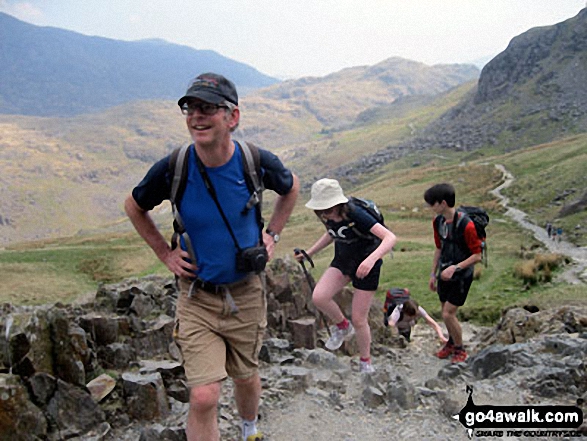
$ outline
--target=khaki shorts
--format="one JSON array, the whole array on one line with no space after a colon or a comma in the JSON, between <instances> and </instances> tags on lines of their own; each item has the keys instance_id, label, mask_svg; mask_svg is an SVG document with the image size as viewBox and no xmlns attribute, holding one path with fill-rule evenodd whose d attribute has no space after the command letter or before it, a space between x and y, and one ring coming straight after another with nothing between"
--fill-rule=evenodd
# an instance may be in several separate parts
<instances>
[{"instance_id":1,"label":"khaki shorts","mask_svg":"<svg viewBox=\"0 0 587 441\"><path fill-rule=\"evenodd\" d=\"M179 280L180 293L177 304L176 313L175 339L182 352L187 380L190 387L208 384L223 380L228 376L235 378L248 378L258 370L258 356L267 324L266 315L266 300L260 276L250 276L245 280L229 286L230 292L239 310L235 315L226 314L230 309L222 292L215 294L199 289L193 291L192 298L188 297L190 282L183 279Z\"/></svg>"}]
</instances>

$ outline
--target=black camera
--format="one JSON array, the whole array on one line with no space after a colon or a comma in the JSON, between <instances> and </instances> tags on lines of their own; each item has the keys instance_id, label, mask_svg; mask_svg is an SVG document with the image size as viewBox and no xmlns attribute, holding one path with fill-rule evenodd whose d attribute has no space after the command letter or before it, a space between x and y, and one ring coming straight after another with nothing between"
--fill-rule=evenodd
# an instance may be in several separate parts
<instances>
[{"instance_id":1,"label":"black camera","mask_svg":"<svg viewBox=\"0 0 587 441\"><path fill-rule=\"evenodd\" d=\"M252 272L259 273L263 271L268 261L268 254L266 248L263 246L257 246L238 251L236 257L236 269L240 272Z\"/></svg>"}]
</instances>

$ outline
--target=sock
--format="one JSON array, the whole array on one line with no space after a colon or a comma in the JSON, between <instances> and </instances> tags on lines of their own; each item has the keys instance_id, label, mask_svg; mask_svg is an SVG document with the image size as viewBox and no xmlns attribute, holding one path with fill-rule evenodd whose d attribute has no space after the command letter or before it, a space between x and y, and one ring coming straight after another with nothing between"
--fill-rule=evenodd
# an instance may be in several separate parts
<instances>
[{"instance_id":1,"label":"sock","mask_svg":"<svg viewBox=\"0 0 587 441\"><path fill-rule=\"evenodd\" d=\"M257 431L256 425L257 419L256 417L255 419L251 421L243 419L242 420L242 427L243 441L246 441L247 437L251 435L256 435Z\"/></svg>"},{"instance_id":2,"label":"sock","mask_svg":"<svg viewBox=\"0 0 587 441\"><path fill-rule=\"evenodd\" d=\"M448 343L449 345L453 345L454 347L454 342L452 337L449 335Z\"/></svg>"},{"instance_id":3,"label":"sock","mask_svg":"<svg viewBox=\"0 0 587 441\"><path fill-rule=\"evenodd\" d=\"M342 322L338 323L337 326L338 328L343 330L348 328L349 327L349 323L347 319L345 318Z\"/></svg>"},{"instance_id":4,"label":"sock","mask_svg":"<svg viewBox=\"0 0 587 441\"><path fill-rule=\"evenodd\" d=\"M370 357L365 358L361 357L360 356L360 361L363 362L370 363L371 361Z\"/></svg>"},{"instance_id":5,"label":"sock","mask_svg":"<svg viewBox=\"0 0 587 441\"><path fill-rule=\"evenodd\" d=\"M464 350L464 349L463 345L457 346L455 345L454 349L457 350Z\"/></svg>"}]
</instances>

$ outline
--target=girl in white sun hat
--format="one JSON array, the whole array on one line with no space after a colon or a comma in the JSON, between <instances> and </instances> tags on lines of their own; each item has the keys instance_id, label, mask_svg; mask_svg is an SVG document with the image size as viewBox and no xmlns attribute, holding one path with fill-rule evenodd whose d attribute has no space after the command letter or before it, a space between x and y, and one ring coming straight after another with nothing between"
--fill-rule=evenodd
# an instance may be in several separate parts
<instances>
[{"instance_id":1,"label":"girl in white sun hat","mask_svg":"<svg viewBox=\"0 0 587 441\"><path fill-rule=\"evenodd\" d=\"M337 180L324 178L314 182L311 191L311 198L305 207L313 209L328 231L306 251L310 257L333 242L335 243L334 258L316 285L313 294L313 301L316 307L335 323L331 328L331 336L326 343L327 349L336 350L356 333L360 357L360 371L368 373L374 372L370 357L371 334L368 322L368 315L373 297L378 286L383 256L390 252L396 242L396 236L360 205L352 202L344 194ZM354 289L352 305L352 323L349 322L332 297L351 281ZM302 260L303 254L297 254L295 259Z\"/></svg>"}]
</instances>

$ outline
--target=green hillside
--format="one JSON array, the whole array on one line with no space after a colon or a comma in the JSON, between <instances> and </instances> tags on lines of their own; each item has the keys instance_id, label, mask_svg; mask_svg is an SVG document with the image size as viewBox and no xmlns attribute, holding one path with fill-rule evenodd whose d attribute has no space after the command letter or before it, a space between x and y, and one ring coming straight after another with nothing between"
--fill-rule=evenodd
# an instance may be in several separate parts
<instances>
[{"instance_id":1,"label":"green hillside","mask_svg":"<svg viewBox=\"0 0 587 441\"><path fill-rule=\"evenodd\" d=\"M542 201L541 173L547 173L554 163L583 163L587 148L587 135L505 154L463 162L463 156L449 159L436 159L418 167L406 167L404 163L415 161L413 157L391 164L376 177L358 187L345 187L346 193L361 195L376 200L384 213L386 222L399 238L393 258L387 257L383 268L379 296L390 286L407 286L424 307L434 312L438 311L437 296L426 288L433 250L431 231L432 216L421 197L426 188L436 182L451 181L456 185L458 201L464 204L479 204L488 209L491 216L489 234L489 266L480 268L480 278L473 286L469 299L461 311L462 317L484 323L495 322L503 308L515 304L533 304L543 306L554 300L584 301L583 287L554 283L527 285L513 274L515 269L529 257L520 250L533 248L536 243L533 238L501 213L498 205L488 192L501 183L501 175L493 164L503 164L517 176L520 188L524 187L525 210L539 212ZM103 232L97 230L88 235L14 245L0 253L0 301L21 304L35 304L58 301L66 302L95 291L99 282L114 282L126 277L145 275L155 272L166 274L166 270L135 232ZM277 248L277 256L291 255L294 247L308 248L324 229L312 212L303 206L309 196L303 193ZM314 277L318 277L332 259L332 249L327 249L315 257ZM582 179L583 174L579 167L568 167L564 183ZM537 165L545 156L554 160L543 167ZM578 220L585 225L587 215L583 212ZM161 221L169 226L169 217ZM518 191L515 185L511 193Z\"/></svg>"}]
</instances>

